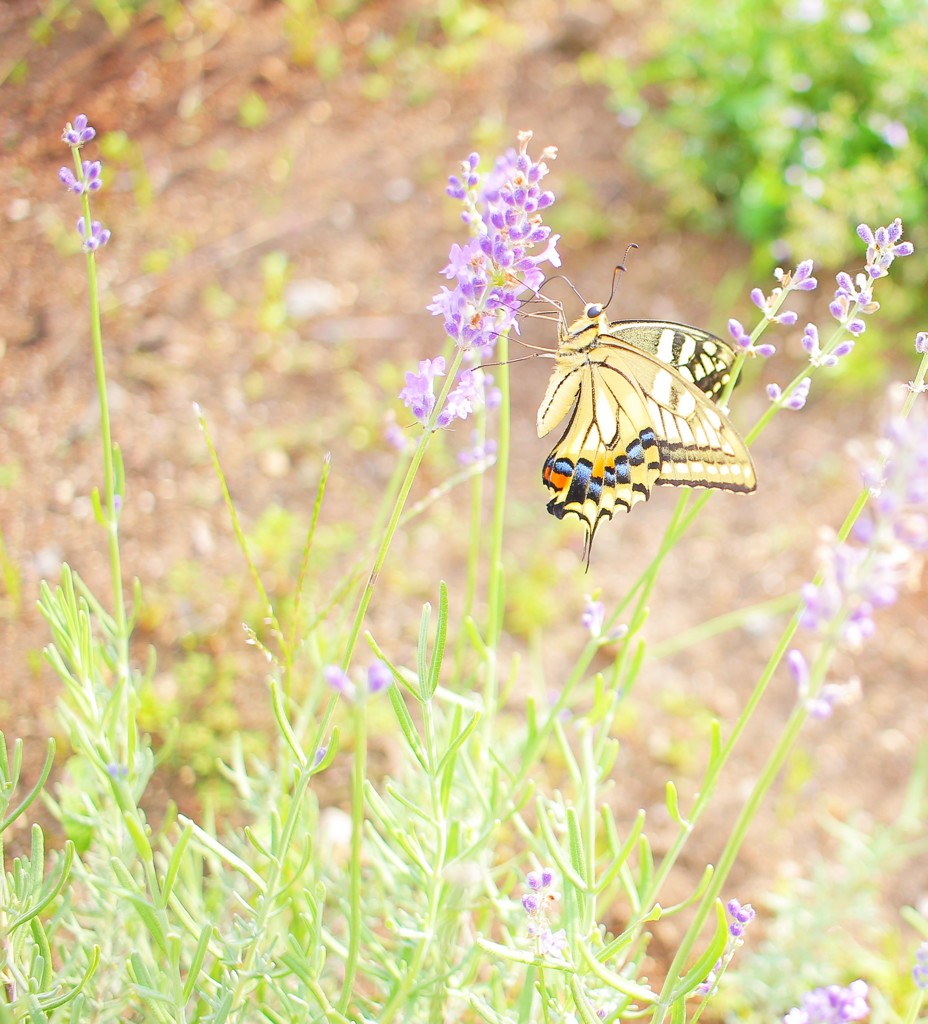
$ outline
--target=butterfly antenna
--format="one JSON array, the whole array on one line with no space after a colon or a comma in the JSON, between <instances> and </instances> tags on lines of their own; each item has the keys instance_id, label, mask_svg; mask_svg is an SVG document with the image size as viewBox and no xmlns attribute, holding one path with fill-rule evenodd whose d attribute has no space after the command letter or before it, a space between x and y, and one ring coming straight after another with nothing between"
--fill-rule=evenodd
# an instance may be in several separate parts
<instances>
[{"instance_id":1,"label":"butterfly antenna","mask_svg":"<svg viewBox=\"0 0 928 1024\"><path fill-rule=\"evenodd\" d=\"M617 291L620 272L625 272L627 268L626 263L630 250L640 248L636 243L630 243L626 248L623 258L621 263L615 267L612 288L609 298L603 307L603 309L607 308L611 303Z\"/></svg>"}]
</instances>

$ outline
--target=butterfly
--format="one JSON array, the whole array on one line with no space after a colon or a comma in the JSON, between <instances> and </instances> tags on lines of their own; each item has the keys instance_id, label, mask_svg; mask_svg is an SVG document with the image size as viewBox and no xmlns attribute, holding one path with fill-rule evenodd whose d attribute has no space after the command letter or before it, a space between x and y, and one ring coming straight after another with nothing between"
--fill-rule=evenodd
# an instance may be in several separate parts
<instances>
[{"instance_id":1,"label":"butterfly","mask_svg":"<svg viewBox=\"0 0 928 1024\"><path fill-rule=\"evenodd\" d=\"M755 469L746 445L716 401L728 381L736 352L724 341L701 329L666 321L649 320L609 322L603 306L592 302L572 324L561 321L554 368L537 416L537 433L543 438L567 417L567 427L543 465L543 483L554 492L546 507L558 519L575 514L586 528L583 556L588 568L595 533L603 519L611 519L617 507L628 511L639 502L647 500L654 485L684 485L750 493L756 489Z\"/></svg>"}]
</instances>

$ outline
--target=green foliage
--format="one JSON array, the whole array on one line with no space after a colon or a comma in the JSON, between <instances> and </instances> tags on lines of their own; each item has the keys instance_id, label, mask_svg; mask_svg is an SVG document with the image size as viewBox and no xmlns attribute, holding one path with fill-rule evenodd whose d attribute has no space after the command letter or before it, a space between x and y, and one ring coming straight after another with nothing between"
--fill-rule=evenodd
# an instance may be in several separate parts
<instances>
[{"instance_id":1,"label":"green foliage","mask_svg":"<svg viewBox=\"0 0 928 1024\"><path fill-rule=\"evenodd\" d=\"M922 223L928 211L928 113L922 97L928 70L928 22L908 0L887 0L849 5L839 0L726 0L722 2L672 0L643 31L634 61L584 57L585 73L611 87L611 103L622 123L633 125L628 156L635 168L657 181L668 196L668 212L703 228L721 230L731 227L764 251L774 242L780 259L784 243L797 259L815 251L817 259L833 266L846 258L849 232L858 222L886 222L888 212Z\"/></svg>"}]
</instances>

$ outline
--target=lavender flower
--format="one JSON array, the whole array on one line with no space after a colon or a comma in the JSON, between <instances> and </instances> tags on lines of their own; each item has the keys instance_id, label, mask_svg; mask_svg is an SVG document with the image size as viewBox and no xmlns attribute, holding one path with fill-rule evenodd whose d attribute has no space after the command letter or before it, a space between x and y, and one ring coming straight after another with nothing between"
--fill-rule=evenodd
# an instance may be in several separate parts
<instances>
[{"instance_id":1,"label":"lavender flower","mask_svg":"<svg viewBox=\"0 0 928 1024\"><path fill-rule=\"evenodd\" d=\"M538 935L538 943L539 951L543 956L547 956L559 959L564 959L564 952L567 946L567 941L566 932L563 928L554 933L550 929L546 929Z\"/></svg>"},{"instance_id":2,"label":"lavender flower","mask_svg":"<svg viewBox=\"0 0 928 1024\"><path fill-rule=\"evenodd\" d=\"M928 332L920 332L916 335L915 344L915 349L917 353L922 354L928 353Z\"/></svg>"},{"instance_id":3,"label":"lavender flower","mask_svg":"<svg viewBox=\"0 0 928 1024\"><path fill-rule=\"evenodd\" d=\"M779 284L768 296L759 288L754 288L751 292L751 301L763 312L767 322L788 325L794 324L798 318L795 312L787 310L781 311L781 307L788 293L792 291L811 291L817 287L817 280L812 276L813 260L804 260L797 265L795 271L785 271L781 268L776 268L774 275Z\"/></svg>"},{"instance_id":4,"label":"lavender flower","mask_svg":"<svg viewBox=\"0 0 928 1024\"><path fill-rule=\"evenodd\" d=\"M411 440L407 434L399 425L396 420L396 416L392 409L386 413L383 436L388 445L400 452L408 451L411 445Z\"/></svg>"},{"instance_id":5,"label":"lavender flower","mask_svg":"<svg viewBox=\"0 0 928 1024\"><path fill-rule=\"evenodd\" d=\"M437 420L437 426L441 428L448 426L455 418L465 419L482 400L481 389L475 373L471 370L464 370L458 376L456 386L449 394L444 407Z\"/></svg>"},{"instance_id":6,"label":"lavender flower","mask_svg":"<svg viewBox=\"0 0 928 1024\"><path fill-rule=\"evenodd\" d=\"M561 265L556 248L557 238L542 221L540 213L554 202L554 195L540 186L557 151L552 148L545 149L537 163L526 152L532 132L519 133L519 147L498 160L492 172L481 172L479 155L472 152L462 164L462 174L450 177L447 192L464 205L462 217L474 236L463 245L454 244L442 273L455 287L442 286L427 308L443 319L446 334L462 349L477 358L485 358L501 334L516 326L516 317L524 290L537 291L544 279L540 264ZM485 382L474 370L462 372L444 407L434 419L434 426L440 429L468 416L481 402L489 403ZM407 374L407 386L400 395L422 423L431 422L435 403L431 378L423 381L421 363L419 376Z\"/></svg>"},{"instance_id":7,"label":"lavender flower","mask_svg":"<svg viewBox=\"0 0 928 1024\"><path fill-rule=\"evenodd\" d=\"M427 359L420 361L417 374L407 371L406 376L406 386L400 393L400 397L406 406L412 410L414 416L423 424L427 424L435 404L436 398L434 392L434 378L445 374L445 357L439 356L434 359Z\"/></svg>"},{"instance_id":8,"label":"lavender flower","mask_svg":"<svg viewBox=\"0 0 928 1024\"><path fill-rule=\"evenodd\" d=\"M354 700L358 694L359 689L352 681L345 671L334 664L323 668L323 676L327 684L333 689L350 700ZM374 694L386 688L392 680L392 673L386 664L378 660L368 668L366 683L361 692L369 695Z\"/></svg>"},{"instance_id":9,"label":"lavender flower","mask_svg":"<svg viewBox=\"0 0 928 1024\"><path fill-rule=\"evenodd\" d=\"M728 323L729 333L738 348L742 349L746 355L768 358L775 354L776 348L772 344L766 343L755 346L750 335L745 329L741 322L733 318ZM759 288L753 291L759 292Z\"/></svg>"},{"instance_id":10,"label":"lavender flower","mask_svg":"<svg viewBox=\"0 0 928 1024\"><path fill-rule=\"evenodd\" d=\"M857 234L867 245L866 270L870 277L875 279L885 276L895 259L914 253L914 246L909 242L901 242L903 227L901 219L897 217L889 226L877 228L874 232L867 224L858 225Z\"/></svg>"},{"instance_id":11,"label":"lavender flower","mask_svg":"<svg viewBox=\"0 0 928 1024\"><path fill-rule=\"evenodd\" d=\"M492 463L495 459L498 446L496 440L490 439L481 442L475 431L474 436L474 442L471 447L463 450L457 456L458 462L462 465L476 465L482 463Z\"/></svg>"},{"instance_id":12,"label":"lavender flower","mask_svg":"<svg viewBox=\"0 0 928 1024\"><path fill-rule=\"evenodd\" d=\"M777 403L783 408L798 411L805 406L811 386L811 377L804 377L784 399L784 394L780 386L775 383L768 384L766 390L768 396L772 402Z\"/></svg>"},{"instance_id":13,"label":"lavender flower","mask_svg":"<svg viewBox=\"0 0 928 1024\"><path fill-rule=\"evenodd\" d=\"M591 636L596 638L601 635L605 617L605 606L603 602L593 599L590 595L586 595L585 599L586 603L581 618L581 623Z\"/></svg>"},{"instance_id":14,"label":"lavender flower","mask_svg":"<svg viewBox=\"0 0 928 1024\"><path fill-rule=\"evenodd\" d=\"M91 222L89 231L84 217L80 217L77 222L77 231L82 240L82 248L86 253L94 252L106 245L112 235L109 229L103 228L101 222L95 220Z\"/></svg>"},{"instance_id":15,"label":"lavender flower","mask_svg":"<svg viewBox=\"0 0 928 1024\"><path fill-rule=\"evenodd\" d=\"M917 987L921 990L928 990L928 942L923 942L920 946L916 953L916 962L913 968L913 979Z\"/></svg>"},{"instance_id":16,"label":"lavender flower","mask_svg":"<svg viewBox=\"0 0 928 1024\"><path fill-rule=\"evenodd\" d=\"M58 175L59 179L69 191L75 194L86 196L101 189L103 184L102 175L102 164L98 161L78 161L78 156L81 146L95 137L96 131L88 125L86 115L78 115L73 124L67 123L62 133L61 139L71 147L77 173L66 167L60 167ZM77 230L81 240L81 246L84 252L92 253L106 245L112 234L98 221L89 219L86 215L89 211L89 202L84 199L84 215L77 220Z\"/></svg>"},{"instance_id":17,"label":"lavender flower","mask_svg":"<svg viewBox=\"0 0 928 1024\"><path fill-rule=\"evenodd\" d=\"M554 878L554 872L552 868L547 867L539 871L533 871L528 873L527 878L527 882L530 888L535 891L541 891L548 888L553 884Z\"/></svg>"},{"instance_id":18,"label":"lavender flower","mask_svg":"<svg viewBox=\"0 0 928 1024\"><path fill-rule=\"evenodd\" d=\"M696 993L702 996L709 996L715 989L722 974L731 962L736 951L744 942L744 934L747 927L754 919L756 915L751 903L742 905L737 899L731 899L725 907L732 919L728 927L729 938L723 953L703 982L696 987Z\"/></svg>"},{"instance_id":19,"label":"lavender flower","mask_svg":"<svg viewBox=\"0 0 928 1024\"><path fill-rule=\"evenodd\" d=\"M826 352L820 347L818 327L810 322L805 328L801 342L802 346L809 355L809 360L812 366L819 367L834 367L840 359L849 354L854 349L854 341L846 340Z\"/></svg>"},{"instance_id":20,"label":"lavender flower","mask_svg":"<svg viewBox=\"0 0 928 1024\"><path fill-rule=\"evenodd\" d=\"M392 673L386 664L379 660L370 665L368 669L367 680L367 689L369 694L373 694L379 692L389 686L392 681Z\"/></svg>"},{"instance_id":21,"label":"lavender flower","mask_svg":"<svg viewBox=\"0 0 928 1024\"><path fill-rule=\"evenodd\" d=\"M803 996L801 1008L793 1008L784 1017L784 1024L847 1024L861 1019L869 1014L869 1007L867 1002L868 986L863 980L856 980L846 987L834 985L815 989Z\"/></svg>"},{"instance_id":22,"label":"lavender flower","mask_svg":"<svg viewBox=\"0 0 928 1024\"><path fill-rule=\"evenodd\" d=\"M560 899L560 894L552 891L555 876L552 868L543 868L542 870L529 872L526 880L530 891L522 895L521 904L529 919L527 932L535 941L536 950L540 955L561 958L567 945L566 933L562 929L555 933L551 929L548 917Z\"/></svg>"},{"instance_id":23,"label":"lavender flower","mask_svg":"<svg viewBox=\"0 0 928 1024\"><path fill-rule=\"evenodd\" d=\"M354 696L355 689L353 684L347 674L339 666L326 666L323 670L323 676L327 684L337 692L349 698Z\"/></svg>"},{"instance_id":24,"label":"lavender flower","mask_svg":"<svg viewBox=\"0 0 928 1024\"><path fill-rule=\"evenodd\" d=\"M75 117L74 124L67 123L64 129L61 137L64 142L73 147L79 147L91 140L95 137L96 133L94 128L88 125L88 119L84 113Z\"/></svg>"},{"instance_id":25,"label":"lavender flower","mask_svg":"<svg viewBox=\"0 0 928 1024\"><path fill-rule=\"evenodd\" d=\"M829 718L837 705L849 705L859 700L861 696L860 680L856 676L844 683L824 683L815 696L810 696L811 683L810 670L805 658L800 651L794 649L789 651L786 657L788 668L796 681L798 696L803 701L810 716L815 719L822 720Z\"/></svg>"},{"instance_id":26,"label":"lavender flower","mask_svg":"<svg viewBox=\"0 0 928 1024\"><path fill-rule=\"evenodd\" d=\"M81 176L79 180L71 170L62 166L59 171L59 179L68 189L76 194L98 191L102 186L102 165L100 161L82 161Z\"/></svg>"},{"instance_id":27,"label":"lavender flower","mask_svg":"<svg viewBox=\"0 0 928 1024\"><path fill-rule=\"evenodd\" d=\"M825 546L821 583L805 585L801 591L805 604L800 622L808 629L828 634L837 627L839 638L850 647L858 647L875 632L874 612L897 601L899 591L910 580L915 558L928 551L928 413L917 405L907 419L891 420L873 458L858 452L857 457L863 481L872 498L847 541Z\"/></svg>"}]
</instances>

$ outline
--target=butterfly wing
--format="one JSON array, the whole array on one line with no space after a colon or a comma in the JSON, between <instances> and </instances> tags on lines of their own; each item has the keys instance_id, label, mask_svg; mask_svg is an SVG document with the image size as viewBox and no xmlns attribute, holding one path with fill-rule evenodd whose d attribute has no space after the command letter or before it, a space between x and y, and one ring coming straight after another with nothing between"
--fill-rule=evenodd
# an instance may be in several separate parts
<instances>
[{"instance_id":1,"label":"butterfly wing","mask_svg":"<svg viewBox=\"0 0 928 1024\"><path fill-rule=\"evenodd\" d=\"M648 497L654 484L699 486L749 492L756 486L753 464L746 446L720 409L709 400L723 388L735 355L727 345L708 333L668 322L632 321L612 324L581 318L562 336L552 377L538 414L538 436L544 436L569 414L568 426L543 465L543 482L555 493L546 506L558 518L576 514L586 528L585 556L588 563L593 538L601 520L612 517L617 507L628 510Z\"/></svg>"},{"instance_id":2,"label":"butterfly wing","mask_svg":"<svg viewBox=\"0 0 928 1024\"><path fill-rule=\"evenodd\" d=\"M538 433L543 437L569 414L567 427L543 465L543 481L554 493L547 510L558 518L575 514L585 523L589 545L601 519L613 516L616 507L630 510L636 503L647 499L660 474L662 460L643 391L621 368L579 359L572 365L557 366L538 414Z\"/></svg>"},{"instance_id":3,"label":"butterfly wing","mask_svg":"<svg viewBox=\"0 0 928 1024\"><path fill-rule=\"evenodd\" d=\"M669 321L628 321L611 322L599 333L602 340L610 338L620 339L679 371L682 376L693 383L712 398L716 399L730 378L730 371L736 357L734 349L721 339L701 329Z\"/></svg>"}]
</instances>

